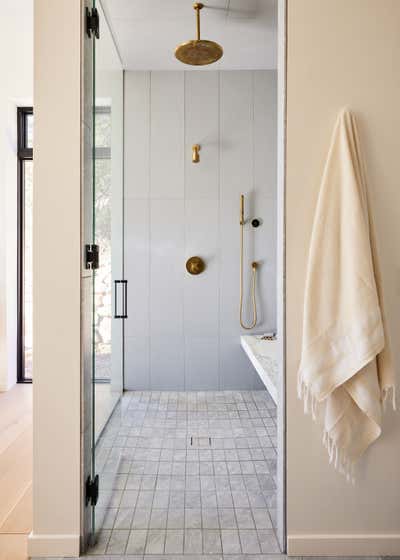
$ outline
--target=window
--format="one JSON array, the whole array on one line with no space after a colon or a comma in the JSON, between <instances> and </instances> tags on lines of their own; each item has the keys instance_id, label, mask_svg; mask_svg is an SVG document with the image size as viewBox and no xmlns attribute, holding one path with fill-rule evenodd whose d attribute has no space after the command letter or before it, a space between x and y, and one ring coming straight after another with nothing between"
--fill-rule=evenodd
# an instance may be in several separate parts
<instances>
[{"instance_id":1,"label":"window","mask_svg":"<svg viewBox=\"0 0 400 560\"><path fill-rule=\"evenodd\" d=\"M95 328L94 332L95 340L95 382L110 383L112 364L111 360L112 344L112 262L111 257L112 253L111 242L112 238L111 217L112 186L111 151L111 106L96 106L95 113L95 196L94 200L95 208L95 238L100 250L100 268L96 271L95 286Z\"/></svg>"},{"instance_id":2,"label":"window","mask_svg":"<svg viewBox=\"0 0 400 560\"><path fill-rule=\"evenodd\" d=\"M18 319L17 378L20 383L32 381L32 217L33 177L33 111L31 107L20 107L17 114L18 138Z\"/></svg>"}]
</instances>

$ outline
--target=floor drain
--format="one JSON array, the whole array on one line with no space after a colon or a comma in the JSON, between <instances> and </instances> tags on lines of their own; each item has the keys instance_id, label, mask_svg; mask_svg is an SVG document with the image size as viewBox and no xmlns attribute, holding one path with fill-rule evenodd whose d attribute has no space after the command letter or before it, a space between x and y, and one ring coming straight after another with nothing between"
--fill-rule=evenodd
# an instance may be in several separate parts
<instances>
[{"instance_id":1,"label":"floor drain","mask_svg":"<svg viewBox=\"0 0 400 560\"><path fill-rule=\"evenodd\" d=\"M208 447L212 447L212 441L211 437L196 437L190 436L190 446L194 446L200 448Z\"/></svg>"}]
</instances>

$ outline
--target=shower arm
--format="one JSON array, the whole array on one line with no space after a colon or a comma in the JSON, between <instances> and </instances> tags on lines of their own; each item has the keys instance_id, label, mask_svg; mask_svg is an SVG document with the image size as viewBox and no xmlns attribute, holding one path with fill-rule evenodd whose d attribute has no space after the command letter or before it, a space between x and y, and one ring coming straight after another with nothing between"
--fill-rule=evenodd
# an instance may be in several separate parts
<instances>
[{"instance_id":1,"label":"shower arm","mask_svg":"<svg viewBox=\"0 0 400 560\"><path fill-rule=\"evenodd\" d=\"M243 320L243 278L244 244L244 228L245 224L244 213L244 195L240 195L240 200L240 273L240 287L239 310L239 318L241 327L246 330L251 330L257 325L257 314L256 291L256 278L257 262L253 261L252 264L252 276L251 295L253 311L253 319L251 325L246 325Z\"/></svg>"},{"instance_id":2,"label":"shower arm","mask_svg":"<svg viewBox=\"0 0 400 560\"><path fill-rule=\"evenodd\" d=\"M200 41L200 11L203 7L203 4L201 3L196 3L194 4L194 8L196 11L196 19L197 37L197 41Z\"/></svg>"}]
</instances>

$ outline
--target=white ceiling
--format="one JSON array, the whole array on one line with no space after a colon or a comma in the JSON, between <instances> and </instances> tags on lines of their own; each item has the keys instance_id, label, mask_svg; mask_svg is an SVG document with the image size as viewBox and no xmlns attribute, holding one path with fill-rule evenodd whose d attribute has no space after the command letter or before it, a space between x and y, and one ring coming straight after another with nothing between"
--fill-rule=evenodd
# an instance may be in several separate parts
<instances>
[{"instance_id":1,"label":"white ceiling","mask_svg":"<svg viewBox=\"0 0 400 560\"><path fill-rule=\"evenodd\" d=\"M196 67L184 65L175 59L174 51L177 44L195 38L195 14L192 0L101 0L125 69L138 70L155 70L200 69ZM201 37L218 42L224 48L224 56L219 62L203 68L228 70L239 69L276 69L277 46L277 0L210 0L204 2L205 7L201 12Z\"/></svg>"}]
</instances>

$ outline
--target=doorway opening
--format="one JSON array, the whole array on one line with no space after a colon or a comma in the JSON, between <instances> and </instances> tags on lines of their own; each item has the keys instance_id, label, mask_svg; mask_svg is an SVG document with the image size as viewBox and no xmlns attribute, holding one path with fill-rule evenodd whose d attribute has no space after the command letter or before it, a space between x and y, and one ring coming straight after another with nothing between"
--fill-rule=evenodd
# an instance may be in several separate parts
<instances>
[{"instance_id":1,"label":"doorway opening","mask_svg":"<svg viewBox=\"0 0 400 560\"><path fill-rule=\"evenodd\" d=\"M100 255L100 270L93 270L91 405L92 436L89 487L95 489L87 501L91 511L89 555L263 554L285 552L284 449L283 192L283 180L278 173L283 131L283 71L278 65L278 13L283 4L275 0L228 2L218 0L202 9L202 25L225 53L216 63L204 68L185 66L174 57L174 48L186 35L194 14L191 6L179 1L163 13L143 0L136 0L123 7L113 0L93 1L91 22L99 18L100 37L91 32L87 47L92 50L92 177L85 186L92 192L91 238ZM105 382L111 391L101 405L100 388ZM101 410L106 411L100 429L95 425ZM101 266L107 266L107 282L102 281ZM106 290L100 299L98 285ZM99 475L98 498L95 481ZM158 40L149 43L149 34Z\"/></svg>"}]
</instances>

